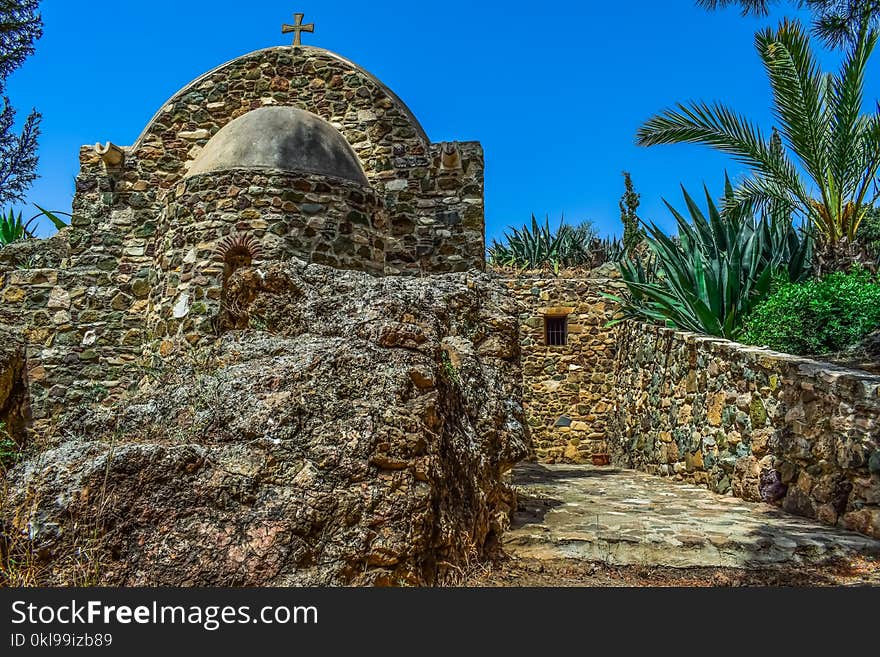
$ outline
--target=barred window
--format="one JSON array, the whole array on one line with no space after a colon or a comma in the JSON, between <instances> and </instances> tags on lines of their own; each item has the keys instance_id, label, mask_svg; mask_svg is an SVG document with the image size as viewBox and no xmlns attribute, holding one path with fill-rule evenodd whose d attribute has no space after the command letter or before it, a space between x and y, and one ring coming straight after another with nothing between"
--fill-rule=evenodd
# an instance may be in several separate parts
<instances>
[{"instance_id":1,"label":"barred window","mask_svg":"<svg viewBox=\"0 0 880 657\"><path fill-rule=\"evenodd\" d=\"M544 320L545 324L545 342L547 346L563 346L567 344L567 316L545 316Z\"/></svg>"}]
</instances>

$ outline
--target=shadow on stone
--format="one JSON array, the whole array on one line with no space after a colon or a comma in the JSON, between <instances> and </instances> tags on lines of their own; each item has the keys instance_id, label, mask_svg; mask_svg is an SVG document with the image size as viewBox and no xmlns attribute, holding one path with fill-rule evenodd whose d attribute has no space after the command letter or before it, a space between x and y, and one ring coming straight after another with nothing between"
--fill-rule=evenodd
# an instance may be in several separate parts
<instances>
[{"instance_id":1,"label":"shadow on stone","mask_svg":"<svg viewBox=\"0 0 880 657\"><path fill-rule=\"evenodd\" d=\"M552 509L564 505L561 500L548 497L533 496L525 494L521 491L518 491L517 500L517 509L513 516L511 524L512 529L523 527L527 525L543 524L546 516Z\"/></svg>"},{"instance_id":2,"label":"shadow on stone","mask_svg":"<svg viewBox=\"0 0 880 657\"><path fill-rule=\"evenodd\" d=\"M548 484L568 479L582 479L609 476L619 474L619 470L611 468L598 468L582 466L573 466L569 468L557 468L551 469L536 463L518 465L513 474L513 484L522 486L548 483Z\"/></svg>"}]
</instances>

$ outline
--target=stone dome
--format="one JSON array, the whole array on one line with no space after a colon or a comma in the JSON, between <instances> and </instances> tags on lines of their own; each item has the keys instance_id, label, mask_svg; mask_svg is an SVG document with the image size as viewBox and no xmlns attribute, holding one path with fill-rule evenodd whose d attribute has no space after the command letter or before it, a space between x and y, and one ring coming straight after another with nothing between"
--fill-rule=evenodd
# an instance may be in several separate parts
<instances>
[{"instance_id":1,"label":"stone dome","mask_svg":"<svg viewBox=\"0 0 880 657\"><path fill-rule=\"evenodd\" d=\"M189 176L211 172L235 169L267 169L324 175L357 182L366 186L368 182L356 154L340 132L323 119L307 111L291 107L265 107L251 111L225 125L206 145L189 170Z\"/></svg>"}]
</instances>

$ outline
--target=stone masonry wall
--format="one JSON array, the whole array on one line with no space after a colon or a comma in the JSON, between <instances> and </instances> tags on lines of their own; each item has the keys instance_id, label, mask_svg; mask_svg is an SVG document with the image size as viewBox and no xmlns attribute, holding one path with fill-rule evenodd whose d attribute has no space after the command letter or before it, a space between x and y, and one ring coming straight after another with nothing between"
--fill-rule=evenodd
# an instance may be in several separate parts
<instances>
[{"instance_id":1,"label":"stone masonry wall","mask_svg":"<svg viewBox=\"0 0 880 657\"><path fill-rule=\"evenodd\" d=\"M211 137L232 120L256 108L280 104L305 109L332 123L352 146L361 161L386 224L384 274L460 271L483 268L483 154L479 143L432 144L406 106L373 76L337 55L314 47L277 47L255 52L218 67L190 84L163 105L133 146L125 148L122 163L106 164L93 147L82 147L70 228L52 240L4 248L0 261L0 319L26 338L29 388L35 422L47 421L60 408L117 395L133 387L143 376L143 346L153 339L146 331L149 298L156 283L157 237L162 216L191 165Z\"/></svg>"},{"instance_id":2,"label":"stone masonry wall","mask_svg":"<svg viewBox=\"0 0 880 657\"><path fill-rule=\"evenodd\" d=\"M124 247L114 224L126 220L125 215L103 213L88 219L75 216L76 224L48 240L20 242L4 247L0 259L0 323L6 324L24 338L27 358L28 391L33 422L37 425L49 419L59 410L86 401L97 401L128 389L141 378L140 356L144 339L151 259L145 259L143 247Z\"/></svg>"},{"instance_id":3,"label":"stone masonry wall","mask_svg":"<svg viewBox=\"0 0 880 657\"><path fill-rule=\"evenodd\" d=\"M458 143L454 154L445 156L441 144L432 144L416 119L396 95L363 69L337 55L318 48L285 46L257 51L216 68L180 91L161 108L133 147L127 149L123 167L110 173L114 207L153 207L155 217L163 206L167 192L172 191L212 136L232 120L252 110L273 105L298 107L316 114L337 128L357 153L369 181L387 209L393 239L387 245L387 274L456 271L484 268L483 208L483 151L477 142ZM86 152L81 177L92 187L108 173Z\"/></svg>"},{"instance_id":4,"label":"stone masonry wall","mask_svg":"<svg viewBox=\"0 0 880 657\"><path fill-rule=\"evenodd\" d=\"M562 272L558 277L529 275L504 275L508 287L521 305L520 334L523 368L523 389L527 420L531 430L534 456L545 462L603 462L607 457L607 422L613 396L615 343L613 334L605 327L614 315L614 304L602 297L602 292L614 290L620 284L612 279ZM545 315L568 315L568 344L564 346L546 346L544 320Z\"/></svg>"},{"instance_id":5,"label":"stone masonry wall","mask_svg":"<svg viewBox=\"0 0 880 657\"><path fill-rule=\"evenodd\" d=\"M617 356L613 371L617 400L607 419L614 464L702 484L717 492L780 505L784 510L880 538L880 377L718 339L629 322L616 329Z\"/></svg>"},{"instance_id":6,"label":"stone masonry wall","mask_svg":"<svg viewBox=\"0 0 880 657\"><path fill-rule=\"evenodd\" d=\"M360 184L313 175L238 170L199 175L187 179L178 186L169 206L160 219L156 243L157 273L152 290L148 328L150 340L163 340L180 336L193 345L203 337L217 334L215 323L219 315L225 275L224 250L243 238L256 263L263 260L288 260L292 255L308 262L378 273L383 272L386 221L373 192Z\"/></svg>"}]
</instances>

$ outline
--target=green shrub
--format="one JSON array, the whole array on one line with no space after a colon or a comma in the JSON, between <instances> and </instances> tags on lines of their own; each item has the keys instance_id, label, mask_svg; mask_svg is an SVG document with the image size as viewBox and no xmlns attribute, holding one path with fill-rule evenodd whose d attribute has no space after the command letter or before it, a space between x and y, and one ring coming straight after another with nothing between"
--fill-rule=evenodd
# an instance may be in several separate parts
<instances>
[{"instance_id":1,"label":"green shrub","mask_svg":"<svg viewBox=\"0 0 880 657\"><path fill-rule=\"evenodd\" d=\"M775 350L802 355L820 355L844 350L855 345L868 334L880 327L880 282L864 269L855 269L849 273L835 272L824 277L797 284L783 283L777 291L756 307L746 319L741 341L756 345L767 346Z\"/></svg>"}]
</instances>

